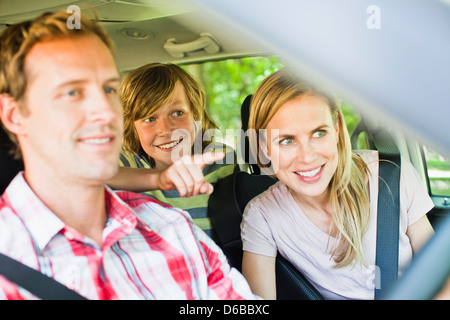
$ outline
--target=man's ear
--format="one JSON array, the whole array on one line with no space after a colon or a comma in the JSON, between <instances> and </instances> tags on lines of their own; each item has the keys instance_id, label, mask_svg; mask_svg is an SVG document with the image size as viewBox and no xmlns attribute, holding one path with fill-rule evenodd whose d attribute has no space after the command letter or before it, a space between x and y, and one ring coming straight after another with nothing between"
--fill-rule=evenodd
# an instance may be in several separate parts
<instances>
[{"instance_id":1,"label":"man's ear","mask_svg":"<svg viewBox=\"0 0 450 320\"><path fill-rule=\"evenodd\" d=\"M22 120L22 116L19 109L19 106L16 100L8 94L4 93L5 94L0 94L0 118L2 122L6 129L15 134L19 134L23 132Z\"/></svg>"}]
</instances>

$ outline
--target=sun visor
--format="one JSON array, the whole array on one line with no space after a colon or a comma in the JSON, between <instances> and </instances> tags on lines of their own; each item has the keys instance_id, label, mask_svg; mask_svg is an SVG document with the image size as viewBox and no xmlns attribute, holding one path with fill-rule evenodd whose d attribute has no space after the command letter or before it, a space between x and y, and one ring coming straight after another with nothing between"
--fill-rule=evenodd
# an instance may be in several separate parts
<instances>
[{"instance_id":1,"label":"sun visor","mask_svg":"<svg viewBox=\"0 0 450 320\"><path fill-rule=\"evenodd\" d=\"M99 19L104 22L122 22L143 20L160 18L188 12L192 10L188 2L180 0L173 0L169 1L163 0L84 0L80 1L60 0L46 0L42 1L30 0L21 0L21 4L19 7L15 1L4 1L0 2L0 25L13 24L24 20L31 19L45 12L68 9L69 7L74 5L78 7L82 13L85 13L93 16L92 9L97 13Z\"/></svg>"}]
</instances>

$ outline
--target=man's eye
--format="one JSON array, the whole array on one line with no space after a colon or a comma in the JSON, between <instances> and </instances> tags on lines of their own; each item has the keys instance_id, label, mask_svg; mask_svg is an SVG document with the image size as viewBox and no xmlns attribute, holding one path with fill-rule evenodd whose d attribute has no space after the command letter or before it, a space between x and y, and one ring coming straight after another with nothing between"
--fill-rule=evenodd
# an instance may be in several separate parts
<instances>
[{"instance_id":1,"label":"man's eye","mask_svg":"<svg viewBox=\"0 0 450 320\"><path fill-rule=\"evenodd\" d=\"M118 91L114 88L110 87L106 87L104 90L105 93L109 94L113 94L117 92Z\"/></svg>"},{"instance_id":2,"label":"man's eye","mask_svg":"<svg viewBox=\"0 0 450 320\"><path fill-rule=\"evenodd\" d=\"M69 90L65 93L69 96L73 97L79 95L80 91L76 89L71 89L73 90Z\"/></svg>"}]
</instances>

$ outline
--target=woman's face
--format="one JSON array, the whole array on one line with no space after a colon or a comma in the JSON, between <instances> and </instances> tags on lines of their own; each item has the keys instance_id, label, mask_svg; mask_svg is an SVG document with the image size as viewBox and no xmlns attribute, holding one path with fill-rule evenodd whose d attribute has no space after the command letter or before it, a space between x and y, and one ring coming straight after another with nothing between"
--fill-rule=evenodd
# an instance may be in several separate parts
<instances>
[{"instance_id":1,"label":"woman's face","mask_svg":"<svg viewBox=\"0 0 450 320\"><path fill-rule=\"evenodd\" d=\"M148 156L154 160L156 169L163 169L169 166L183 155L190 154L194 141L195 131L193 114L183 86L179 81L175 86L173 91L166 103L148 118L136 120L134 124L138 134L140 141L142 147Z\"/></svg>"},{"instance_id":2,"label":"woman's face","mask_svg":"<svg viewBox=\"0 0 450 320\"><path fill-rule=\"evenodd\" d=\"M328 185L336 170L338 161L337 143L339 127L334 125L329 105L322 98L308 95L302 95L293 100L286 103L277 111L267 126L267 152L278 179L286 185L294 197L314 197L327 196Z\"/></svg>"}]
</instances>

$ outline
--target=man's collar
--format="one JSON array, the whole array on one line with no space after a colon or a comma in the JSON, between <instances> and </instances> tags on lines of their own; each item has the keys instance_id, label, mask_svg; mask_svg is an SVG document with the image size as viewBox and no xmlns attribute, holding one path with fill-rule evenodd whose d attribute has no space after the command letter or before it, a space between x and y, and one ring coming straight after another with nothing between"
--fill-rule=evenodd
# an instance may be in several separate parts
<instances>
[{"instance_id":1,"label":"man's collar","mask_svg":"<svg viewBox=\"0 0 450 320\"><path fill-rule=\"evenodd\" d=\"M13 180L8 187L5 192L6 195L11 207L22 221L29 232L38 249L42 251L49 242L65 225L36 195L29 186L24 177L24 173L20 172Z\"/></svg>"}]
</instances>

